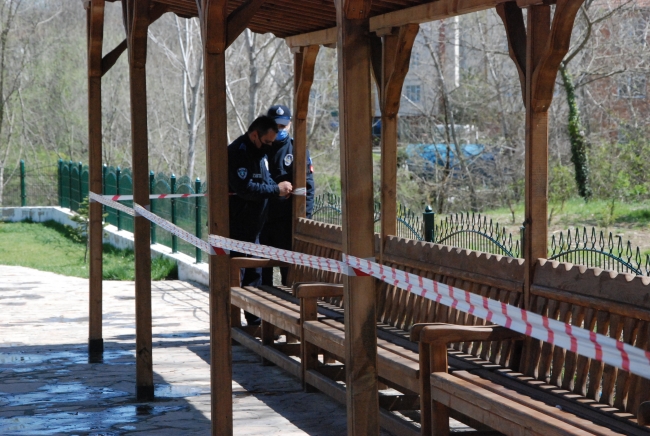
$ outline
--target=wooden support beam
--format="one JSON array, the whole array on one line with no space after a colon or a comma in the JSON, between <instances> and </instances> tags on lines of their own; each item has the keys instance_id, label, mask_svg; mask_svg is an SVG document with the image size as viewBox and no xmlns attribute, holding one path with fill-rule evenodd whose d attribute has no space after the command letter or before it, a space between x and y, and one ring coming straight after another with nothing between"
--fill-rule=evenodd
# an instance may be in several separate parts
<instances>
[{"instance_id":1,"label":"wooden support beam","mask_svg":"<svg viewBox=\"0 0 650 436\"><path fill-rule=\"evenodd\" d=\"M301 51L294 54L294 109L293 118L294 140L293 151L294 163L293 167L294 173L293 178L294 184L294 188L306 188L306 168L307 164L306 160L307 140L307 118L309 106L309 98L314 76L316 59L320 48L318 45L303 48ZM306 198L303 196L293 196L293 217L294 221L306 216Z\"/></svg>"},{"instance_id":2,"label":"wooden support beam","mask_svg":"<svg viewBox=\"0 0 650 436\"><path fill-rule=\"evenodd\" d=\"M230 46L247 27L250 21L265 2L267 0L247 0L228 16L227 29L227 46Z\"/></svg>"},{"instance_id":3,"label":"wooden support beam","mask_svg":"<svg viewBox=\"0 0 650 436\"><path fill-rule=\"evenodd\" d=\"M127 49L128 45L127 39L125 39L117 46L113 50L103 57L101 61L101 76L105 75L115 64L122 54Z\"/></svg>"},{"instance_id":4,"label":"wooden support beam","mask_svg":"<svg viewBox=\"0 0 650 436\"><path fill-rule=\"evenodd\" d=\"M227 113L226 78L227 18L227 0L202 0L200 6L200 14L203 32L206 130L206 168L208 192L208 233L228 237L229 229L228 170L227 133L224 127L228 124ZM230 257L212 255L209 260L210 306L211 409L212 435L233 435L232 376L231 322Z\"/></svg>"},{"instance_id":5,"label":"wooden support beam","mask_svg":"<svg viewBox=\"0 0 650 436\"><path fill-rule=\"evenodd\" d=\"M527 25L524 29L523 15L518 5L520 1L510 1L497 6L497 11L503 22L507 34L510 56L514 61L519 73L526 110L525 205L525 231L523 247L523 254L526 264L524 287L524 307L530 308L530 289L537 260L548 256L547 246L548 170L548 110L552 101L555 81L560 63L568 50L575 17L584 0L559 0L551 21L551 9L549 4L532 4L528 1Z\"/></svg>"},{"instance_id":6,"label":"wooden support beam","mask_svg":"<svg viewBox=\"0 0 650 436\"><path fill-rule=\"evenodd\" d=\"M342 4L344 13L346 18L351 20L358 19L365 19L369 17L371 9L372 0L343 0Z\"/></svg>"},{"instance_id":7,"label":"wooden support beam","mask_svg":"<svg viewBox=\"0 0 650 436\"><path fill-rule=\"evenodd\" d=\"M370 46L368 19L349 19L346 14L350 7L347 0L336 0L338 37L339 111L341 138L341 164L343 224L343 253L363 258L374 258L374 214L372 168ZM379 431L377 363L376 310L373 277L346 277L344 281L346 387L349 435L376 435Z\"/></svg>"},{"instance_id":8,"label":"wooden support beam","mask_svg":"<svg viewBox=\"0 0 650 436\"><path fill-rule=\"evenodd\" d=\"M383 245L389 235L397 235L397 124L403 84L409 69L412 48L419 29L419 24L410 24L400 27L398 32L394 32L383 37L382 64L382 90L380 94L380 106L382 115L381 160L381 238L380 253L383 260Z\"/></svg>"},{"instance_id":9,"label":"wooden support beam","mask_svg":"<svg viewBox=\"0 0 650 436\"><path fill-rule=\"evenodd\" d=\"M103 35L105 4L104 0L93 0L87 7L88 43L88 88L89 170L89 188L91 192L102 194L102 125L101 82L102 70L101 66L103 42ZM103 340L102 319L103 297L102 280L103 276L102 253L103 238L102 215L102 207L100 203L92 202L89 206L89 328L88 348L90 361L101 361L103 350Z\"/></svg>"},{"instance_id":10,"label":"wooden support beam","mask_svg":"<svg viewBox=\"0 0 650 436\"><path fill-rule=\"evenodd\" d=\"M147 107L146 62L150 4L149 0L128 0L122 4L127 7L125 12L129 59L131 111L132 163L133 187L134 202L146 208L149 208L149 185ZM150 221L137 215L134 220L135 287L136 331L136 396L139 401L153 400L154 394L152 351L151 265L150 234Z\"/></svg>"},{"instance_id":11,"label":"wooden support beam","mask_svg":"<svg viewBox=\"0 0 650 436\"><path fill-rule=\"evenodd\" d=\"M381 37L386 32L390 33L392 28L398 28L405 25L429 22L492 8L499 4L512 0L439 0L375 16L370 18L370 32L377 32ZM290 47L300 47L312 45L321 45L328 46L337 42L337 30L335 27L288 37L285 40ZM545 1L546 4L554 2Z\"/></svg>"},{"instance_id":12,"label":"wooden support beam","mask_svg":"<svg viewBox=\"0 0 650 436\"><path fill-rule=\"evenodd\" d=\"M294 48L318 45L329 46L337 43L337 28L333 27L328 29L321 30L304 34L288 37L285 40L287 44L290 48Z\"/></svg>"}]
</instances>

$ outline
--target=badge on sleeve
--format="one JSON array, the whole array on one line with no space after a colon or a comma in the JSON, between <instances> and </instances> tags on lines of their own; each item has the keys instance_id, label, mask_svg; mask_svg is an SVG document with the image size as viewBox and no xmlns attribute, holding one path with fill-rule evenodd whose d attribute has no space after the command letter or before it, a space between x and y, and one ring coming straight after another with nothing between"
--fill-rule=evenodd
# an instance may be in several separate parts
<instances>
[{"instance_id":1,"label":"badge on sleeve","mask_svg":"<svg viewBox=\"0 0 650 436\"><path fill-rule=\"evenodd\" d=\"M286 154L284 158L284 163L287 167L291 165L293 161L293 155L291 154Z\"/></svg>"},{"instance_id":2,"label":"badge on sleeve","mask_svg":"<svg viewBox=\"0 0 650 436\"><path fill-rule=\"evenodd\" d=\"M245 168L239 168L237 171L238 176L243 180L244 179L247 177L247 169Z\"/></svg>"}]
</instances>

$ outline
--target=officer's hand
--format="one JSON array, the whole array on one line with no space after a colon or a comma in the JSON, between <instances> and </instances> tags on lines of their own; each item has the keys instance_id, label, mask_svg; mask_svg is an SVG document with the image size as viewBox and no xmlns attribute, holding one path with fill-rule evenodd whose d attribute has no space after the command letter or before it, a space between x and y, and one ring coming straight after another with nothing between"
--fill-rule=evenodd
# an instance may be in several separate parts
<instances>
[{"instance_id":1,"label":"officer's hand","mask_svg":"<svg viewBox=\"0 0 650 436\"><path fill-rule=\"evenodd\" d=\"M292 185L291 183L287 181L283 181L278 184L279 190L279 196L281 197L285 197L291 194L292 190Z\"/></svg>"}]
</instances>

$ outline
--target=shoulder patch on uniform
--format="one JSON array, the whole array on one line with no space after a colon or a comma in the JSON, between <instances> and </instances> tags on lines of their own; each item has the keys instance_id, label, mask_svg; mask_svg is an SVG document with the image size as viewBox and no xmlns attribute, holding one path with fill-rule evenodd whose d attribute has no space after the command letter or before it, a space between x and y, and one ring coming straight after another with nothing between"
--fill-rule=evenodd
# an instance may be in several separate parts
<instances>
[{"instance_id":1,"label":"shoulder patch on uniform","mask_svg":"<svg viewBox=\"0 0 650 436\"><path fill-rule=\"evenodd\" d=\"M242 167L237 170L237 174L240 178L241 179L245 179L248 173L247 169Z\"/></svg>"},{"instance_id":2,"label":"shoulder patch on uniform","mask_svg":"<svg viewBox=\"0 0 650 436\"><path fill-rule=\"evenodd\" d=\"M284 158L284 164L285 166L289 166L292 164L293 160L293 155L291 154L286 154Z\"/></svg>"}]
</instances>

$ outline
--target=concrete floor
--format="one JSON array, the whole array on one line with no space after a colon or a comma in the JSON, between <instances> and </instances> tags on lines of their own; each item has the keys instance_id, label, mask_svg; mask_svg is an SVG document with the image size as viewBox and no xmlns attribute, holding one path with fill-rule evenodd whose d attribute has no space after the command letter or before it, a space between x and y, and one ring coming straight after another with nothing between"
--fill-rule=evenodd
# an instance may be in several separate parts
<instances>
[{"instance_id":1,"label":"concrete floor","mask_svg":"<svg viewBox=\"0 0 650 436\"><path fill-rule=\"evenodd\" d=\"M0 417L0 435L210 435L210 414L208 293L192 284L178 281L154 282L152 293L153 317L153 362L156 401L151 402L135 401L134 318L134 287L132 282L104 282L104 331L105 351L102 363L88 363L87 347L88 327L88 281L20 267L0 266ZM346 435L346 411L344 406L320 393L303 393L299 382L276 367L260 365L259 357L241 346L233 346L233 412L235 435Z\"/></svg>"}]
</instances>

